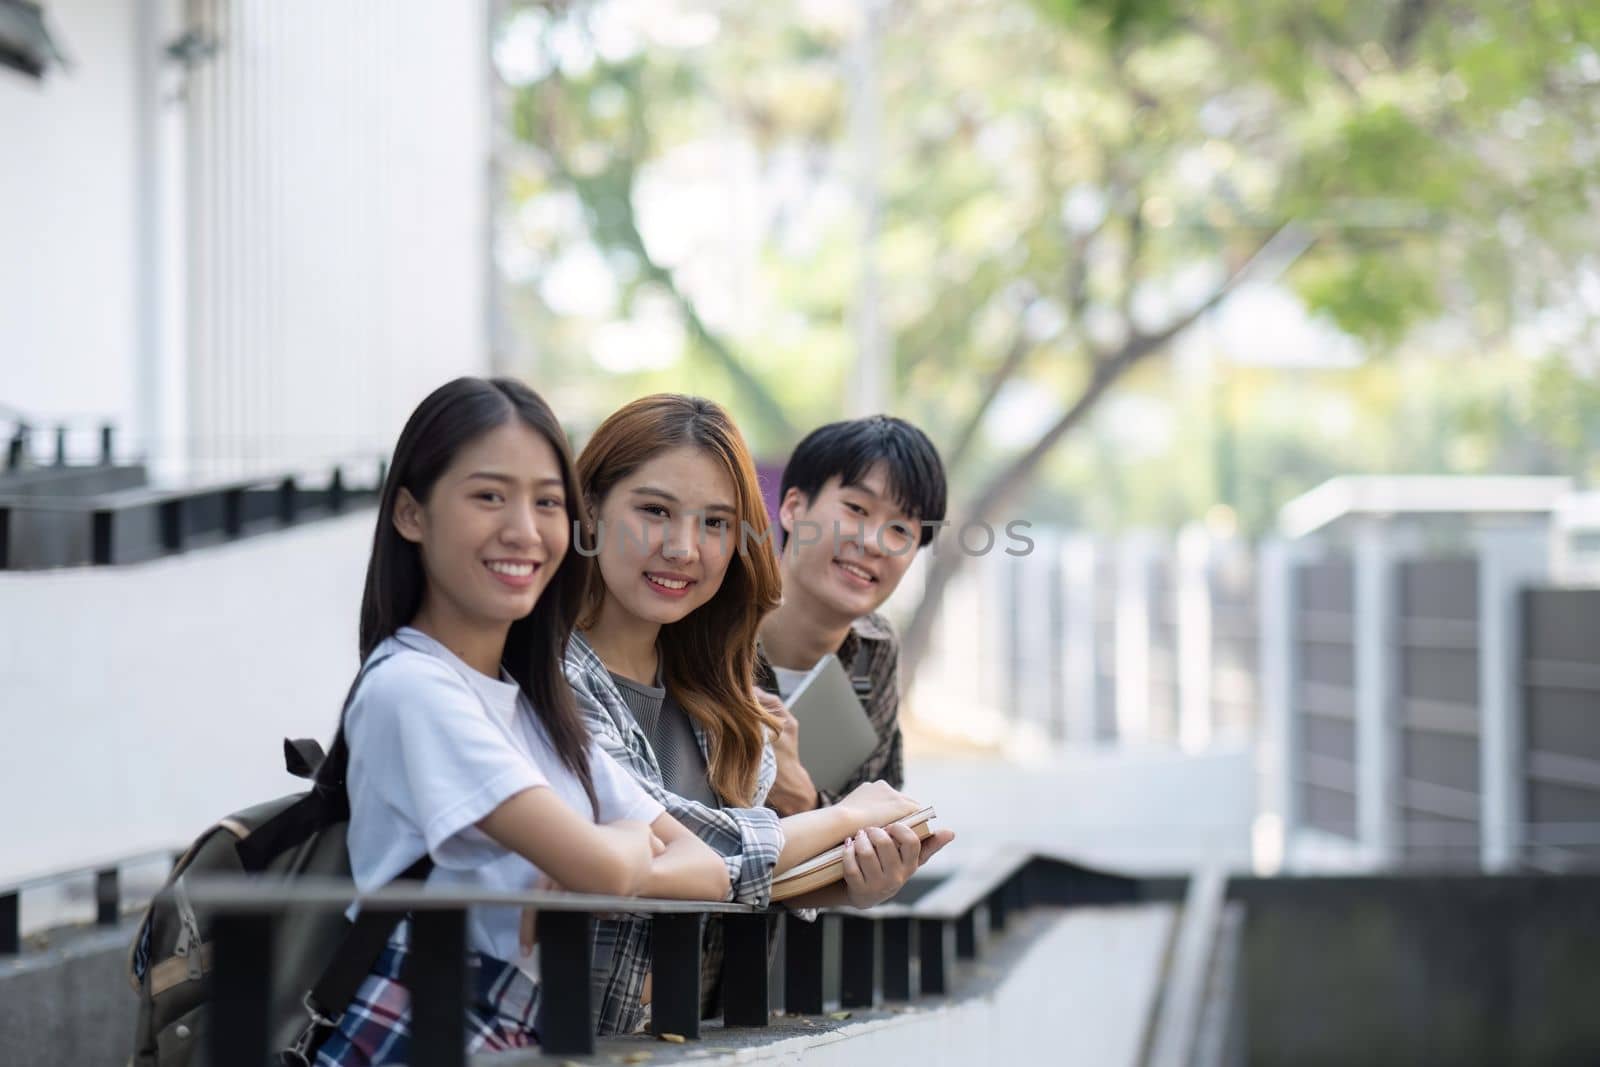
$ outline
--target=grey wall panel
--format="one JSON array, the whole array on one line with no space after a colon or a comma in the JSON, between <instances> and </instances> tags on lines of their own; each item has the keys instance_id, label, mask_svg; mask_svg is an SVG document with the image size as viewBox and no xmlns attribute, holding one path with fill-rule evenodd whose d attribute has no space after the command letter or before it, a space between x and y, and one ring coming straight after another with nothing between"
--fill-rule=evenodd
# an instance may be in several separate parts
<instances>
[{"instance_id":1,"label":"grey wall panel","mask_svg":"<svg viewBox=\"0 0 1600 1067\"><path fill-rule=\"evenodd\" d=\"M1481 768L1478 647L1478 564L1475 558L1445 558L1408 561L1399 565L1396 580L1399 643L1393 710L1398 737L1396 797L1402 862L1410 866L1477 868L1480 856L1479 827Z\"/></svg>"},{"instance_id":2,"label":"grey wall panel","mask_svg":"<svg viewBox=\"0 0 1600 1067\"><path fill-rule=\"evenodd\" d=\"M1353 566L1346 557L1301 564L1295 571L1296 635L1294 651L1296 684L1293 711L1300 721L1298 750L1294 755L1295 776L1304 823L1322 832L1352 839L1356 833L1356 776L1355 771Z\"/></svg>"},{"instance_id":3,"label":"grey wall panel","mask_svg":"<svg viewBox=\"0 0 1600 1067\"><path fill-rule=\"evenodd\" d=\"M1527 861L1537 866L1564 869L1600 865L1600 665L1596 664L1597 636L1600 632L1600 589L1533 589L1523 594L1523 723Z\"/></svg>"}]
</instances>

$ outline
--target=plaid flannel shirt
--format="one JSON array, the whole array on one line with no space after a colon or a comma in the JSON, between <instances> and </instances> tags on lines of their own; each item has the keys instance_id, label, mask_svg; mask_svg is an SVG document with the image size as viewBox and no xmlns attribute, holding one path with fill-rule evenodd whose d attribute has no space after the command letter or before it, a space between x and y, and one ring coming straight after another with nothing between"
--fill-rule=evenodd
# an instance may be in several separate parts
<instances>
[{"instance_id":1,"label":"plaid flannel shirt","mask_svg":"<svg viewBox=\"0 0 1600 1067\"><path fill-rule=\"evenodd\" d=\"M761 805L776 778L776 758L769 740L763 751L754 806L746 808L712 808L670 792L663 784L661 771L649 739L639 727L605 665L580 633L573 633L564 662L566 675L593 738L681 823L726 859L730 883L729 900L764 907L770 902L773 871L785 840L778 815ZM599 1007L599 1033L629 1032L637 1026L644 1013L639 1001L650 966L649 919L641 915L597 921L594 960L594 994ZM721 957L721 925L711 922L703 948L703 1004L713 998ZM709 760L709 741L699 724L690 720L701 753Z\"/></svg>"},{"instance_id":2,"label":"plaid flannel shirt","mask_svg":"<svg viewBox=\"0 0 1600 1067\"><path fill-rule=\"evenodd\" d=\"M863 783L882 779L896 789L902 788L904 780L903 744L898 715L900 703L899 665L899 641L891 623L882 614L872 613L855 620L837 652L855 688L878 739L873 751L850 779L836 793L818 788L819 807L831 805ZM777 680L764 653L759 648L755 682L764 690L778 695Z\"/></svg>"}]
</instances>

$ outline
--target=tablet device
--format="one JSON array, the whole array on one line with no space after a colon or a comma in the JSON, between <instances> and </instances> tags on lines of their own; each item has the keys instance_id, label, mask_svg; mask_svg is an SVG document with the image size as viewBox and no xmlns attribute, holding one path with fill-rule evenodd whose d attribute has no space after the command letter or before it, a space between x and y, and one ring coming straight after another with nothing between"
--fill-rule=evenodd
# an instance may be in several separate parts
<instances>
[{"instance_id":1,"label":"tablet device","mask_svg":"<svg viewBox=\"0 0 1600 1067\"><path fill-rule=\"evenodd\" d=\"M786 699L787 708L799 723L799 753L801 762L819 788L835 793L851 779L876 748L878 737L838 656L829 654L797 683Z\"/></svg>"}]
</instances>

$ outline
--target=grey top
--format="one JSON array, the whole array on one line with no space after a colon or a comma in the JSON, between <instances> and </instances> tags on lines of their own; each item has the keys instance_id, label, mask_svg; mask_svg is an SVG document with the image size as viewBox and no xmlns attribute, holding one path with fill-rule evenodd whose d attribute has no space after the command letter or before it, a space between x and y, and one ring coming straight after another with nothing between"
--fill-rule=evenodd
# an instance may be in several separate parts
<instances>
[{"instance_id":1,"label":"grey top","mask_svg":"<svg viewBox=\"0 0 1600 1067\"><path fill-rule=\"evenodd\" d=\"M666 788L678 795L710 807L721 807L710 786L707 764L694 735L688 716L662 685L647 686L613 672L609 672L623 699L654 750Z\"/></svg>"}]
</instances>

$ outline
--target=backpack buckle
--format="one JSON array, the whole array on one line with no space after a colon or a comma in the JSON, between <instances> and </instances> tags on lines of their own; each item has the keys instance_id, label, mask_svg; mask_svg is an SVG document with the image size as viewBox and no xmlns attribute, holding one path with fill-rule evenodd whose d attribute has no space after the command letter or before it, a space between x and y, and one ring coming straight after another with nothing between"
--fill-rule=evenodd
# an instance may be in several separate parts
<instances>
[{"instance_id":1,"label":"backpack buckle","mask_svg":"<svg viewBox=\"0 0 1600 1067\"><path fill-rule=\"evenodd\" d=\"M302 1004L313 1024L319 1025L330 1028L337 1026L339 1019L335 1017L330 1017L322 1013L312 998L312 992L307 992L302 999Z\"/></svg>"},{"instance_id":2,"label":"backpack buckle","mask_svg":"<svg viewBox=\"0 0 1600 1067\"><path fill-rule=\"evenodd\" d=\"M312 1056L326 1032L330 1032L338 1025L338 1019L327 1016L316 1006L311 993L307 992L301 1000L309 1021L300 1032L291 1047L282 1053L282 1062L299 1067L312 1067Z\"/></svg>"}]
</instances>

